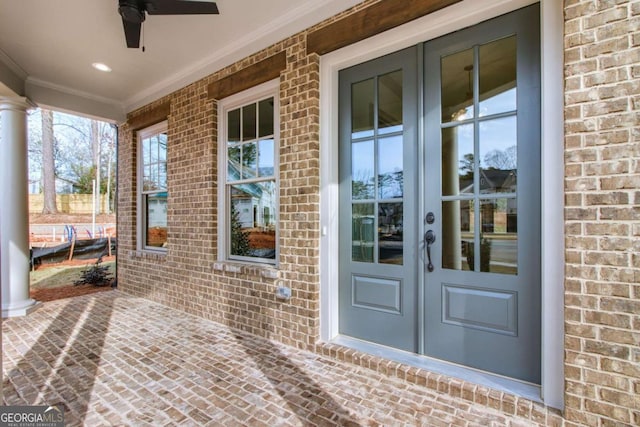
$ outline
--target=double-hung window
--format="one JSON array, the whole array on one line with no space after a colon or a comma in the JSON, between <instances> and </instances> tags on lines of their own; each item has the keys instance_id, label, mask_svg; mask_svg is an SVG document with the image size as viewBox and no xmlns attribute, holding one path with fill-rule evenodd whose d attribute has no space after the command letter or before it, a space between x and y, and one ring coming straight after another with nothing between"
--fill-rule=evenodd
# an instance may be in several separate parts
<instances>
[{"instance_id":1,"label":"double-hung window","mask_svg":"<svg viewBox=\"0 0 640 427\"><path fill-rule=\"evenodd\" d=\"M138 249L162 251L166 250L167 238L167 122L165 121L138 132L138 245Z\"/></svg>"},{"instance_id":2,"label":"double-hung window","mask_svg":"<svg viewBox=\"0 0 640 427\"><path fill-rule=\"evenodd\" d=\"M220 188L220 238L219 249L224 259L257 262L275 264L277 259L278 219L278 143L279 135L278 112L278 81L270 82L220 101L219 106L219 122L220 136L219 141L220 159L220 182L224 184Z\"/></svg>"}]
</instances>

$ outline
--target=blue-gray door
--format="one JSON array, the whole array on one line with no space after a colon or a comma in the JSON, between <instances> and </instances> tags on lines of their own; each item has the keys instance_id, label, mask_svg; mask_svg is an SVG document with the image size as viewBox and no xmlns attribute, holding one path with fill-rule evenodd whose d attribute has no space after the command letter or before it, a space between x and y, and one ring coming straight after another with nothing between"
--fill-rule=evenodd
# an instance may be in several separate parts
<instances>
[{"instance_id":1,"label":"blue-gray door","mask_svg":"<svg viewBox=\"0 0 640 427\"><path fill-rule=\"evenodd\" d=\"M540 144L539 7L534 5L418 46L344 71L341 75L340 228L340 333L533 383L540 383ZM402 95L402 114L381 103L389 89L381 87L384 78L394 82L393 93ZM419 111L423 111L423 136L419 139L417 133ZM424 55L421 64L415 63L417 49ZM388 77L401 70L402 79ZM387 134L384 122L396 133Z\"/></svg>"},{"instance_id":2,"label":"blue-gray door","mask_svg":"<svg viewBox=\"0 0 640 427\"><path fill-rule=\"evenodd\" d=\"M417 49L413 47L346 70L340 73L340 223L340 294L339 329L342 334L413 352L418 349L417 296L418 243L417 226L418 206L416 202L417 140Z\"/></svg>"}]
</instances>

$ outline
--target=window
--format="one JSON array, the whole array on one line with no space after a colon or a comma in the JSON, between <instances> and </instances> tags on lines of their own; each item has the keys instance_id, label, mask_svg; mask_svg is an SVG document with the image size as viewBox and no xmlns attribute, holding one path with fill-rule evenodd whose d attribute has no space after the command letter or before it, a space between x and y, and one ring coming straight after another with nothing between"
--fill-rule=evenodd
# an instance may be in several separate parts
<instances>
[{"instance_id":1,"label":"window","mask_svg":"<svg viewBox=\"0 0 640 427\"><path fill-rule=\"evenodd\" d=\"M278 148L279 126L277 117L278 107L278 82L274 81L223 100L219 103L220 155L220 172L224 195L220 193L220 252L225 259L275 264L277 259L278 185Z\"/></svg>"},{"instance_id":2,"label":"window","mask_svg":"<svg viewBox=\"0 0 640 427\"><path fill-rule=\"evenodd\" d=\"M167 237L167 125L166 121L138 132L138 249L166 251Z\"/></svg>"}]
</instances>

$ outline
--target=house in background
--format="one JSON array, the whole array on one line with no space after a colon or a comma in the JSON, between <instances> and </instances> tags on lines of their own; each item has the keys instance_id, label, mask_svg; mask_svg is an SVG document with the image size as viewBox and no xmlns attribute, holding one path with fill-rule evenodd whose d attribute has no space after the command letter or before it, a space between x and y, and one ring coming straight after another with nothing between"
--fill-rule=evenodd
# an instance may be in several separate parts
<instances>
[{"instance_id":1,"label":"house in background","mask_svg":"<svg viewBox=\"0 0 640 427\"><path fill-rule=\"evenodd\" d=\"M422 0L409 2L368 0L301 27L293 20L281 29L279 41L254 51L241 50L231 62L126 108L126 119L119 121L118 180L119 289L255 334L392 375L407 381L537 421L560 409L565 425L640 425L640 318L638 192L640 187L638 129L640 81L640 1L556 0ZM242 224L271 230L270 251L238 251L232 210L236 209ZM487 158L516 146L508 177L484 168ZM166 145L150 164L141 154L158 135L166 135ZM166 217L152 217L153 203L166 202ZM160 245L150 237L159 226L167 233ZM291 288L290 300L276 297L280 287ZM166 178L152 172L151 163L166 171ZM249 247L265 246L250 237Z\"/></svg>"}]
</instances>

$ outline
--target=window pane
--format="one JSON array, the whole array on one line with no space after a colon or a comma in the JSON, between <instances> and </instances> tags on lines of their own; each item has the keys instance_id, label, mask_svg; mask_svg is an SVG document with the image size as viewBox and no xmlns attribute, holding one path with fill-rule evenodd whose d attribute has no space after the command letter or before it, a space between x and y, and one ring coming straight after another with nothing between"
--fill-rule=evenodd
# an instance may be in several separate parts
<instances>
[{"instance_id":1,"label":"window pane","mask_svg":"<svg viewBox=\"0 0 640 427\"><path fill-rule=\"evenodd\" d=\"M250 104L242 108L242 141L247 141L252 140L256 138L256 104Z\"/></svg>"},{"instance_id":2,"label":"window pane","mask_svg":"<svg viewBox=\"0 0 640 427\"><path fill-rule=\"evenodd\" d=\"M379 155L378 156L378 177L379 195L380 199L399 198L403 197L403 141L402 136L398 136L388 137L379 139L378 144Z\"/></svg>"},{"instance_id":3,"label":"window pane","mask_svg":"<svg viewBox=\"0 0 640 427\"><path fill-rule=\"evenodd\" d=\"M166 162L167 157L166 153L167 147L167 135L166 133L162 133L158 135L158 160L162 162Z\"/></svg>"},{"instance_id":4,"label":"window pane","mask_svg":"<svg viewBox=\"0 0 640 427\"><path fill-rule=\"evenodd\" d=\"M252 178L256 176L257 160L257 143L253 142L251 143L247 143L242 145L242 173L241 175L242 179Z\"/></svg>"},{"instance_id":5,"label":"window pane","mask_svg":"<svg viewBox=\"0 0 640 427\"><path fill-rule=\"evenodd\" d=\"M372 140L352 143L352 198L355 200L370 199L374 199L374 144Z\"/></svg>"},{"instance_id":6,"label":"window pane","mask_svg":"<svg viewBox=\"0 0 640 427\"><path fill-rule=\"evenodd\" d=\"M259 137L269 136L273 135L274 131L273 121L274 119L274 98L270 98L259 102Z\"/></svg>"},{"instance_id":7,"label":"window pane","mask_svg":"<svg viewBox=\"0 0 640 427\"><path fill-rule=\"evenodd\" d=\"M150 155L149 160L150 163L154 163L158 161L159 160L158 155L158 139L157 135L151 137L147 140L149 147L149 151Z\"/></svg>"},{"instance_id":8,"label":"window pane","mask_svg":"<svg viewBox=\"0 0 640 427\"><path fill-rule=\"evenodd\" d=\"M351 113L352 121L352 139L373 136L374 122L374 79L369 79L364 81L356 83L352 85L352 109Z\"/></svg>"},{"instance_id":9,"label":"window pane","mask_svg":"<svg viewBox=\"0 0 640 427\"><path fill-rule=\"evenodd\" d=\"M145 245L149 247L166 247L167 239L167 192L150 195L145 195L146 221Z\"/></svg>"},{"instance_id":10,"label":"window pane","mask_svg":"<svg viewBox=\"0 0 640 427\"><path fill-rule=\"evenodd\" d=\"M403 101L402 103L403 91L402 82L403 74L401 70L378 77L378 124L379 134L402 131L403 117Z\"/></svg>"},{"instance_id":11,"label":"window pane","mask_svg":"<svg viewBox=\"0 0 640 427\"><path fill-rule=\"evenodd\" d=\"M379 263L403 265L403 203L381 203L378 208L379 256Z\"/></svg>"},{"instance_id":12,"label":"window pane","mask_svg":"<svg viewBox=\"0 0 640 427\"><path fill-rule=\"evenodd\" d=\"M167 178L166 163L160 163L159 166L159 172L157 184L159 190L167 190Z\"/></svg>"},{"instance_id":13,"label":"window pane","mask_svg":"<svg viewBox=\"0 0 640 427\"><path fill-rule=\"evenodd\" d=\"M480 243L480 271L516 275L518 258L517 231L517 198L508 198L510 199L481 200L481 209L482 237Z\"/></svg>"},{"instance_id":14,"label":"window pane","mask_svg":"<svg viewBox=\"0 0 640 427\"><path fill-rule=\"evenodd\" d=\"M374 210L374 204L368 203L364 204L352 204L352 260L362 262L374 262L374 256L375 223Z\"/></svg>"},{"instance_id":15,"label":"window pane","mask_svg":"<svg viewBox=\"0 0 640 427\"><path fill-rule=\"evenodd\" d=\"M274 176L274 141L275 140L271 139L259 141L258 166L258 172L259 176Z\"/></svg>"},{"instance_id":16,"label":"window pane","mask_svg":"<svg viewBox=\"0 0 640 427\"><path fill-rule=\"evenodd\" d=\"M145 165L149 164L151 160L150 143L149 138L148 138L141 140L141 146L142 160L144 165Z\"/></svg>"},{"instance_id":17,"label":"window pane","mask_svg":"<svg viewBox=\"0 0 640 427\"><path fill-rule=\"evenodd\" d=\"M458 201L446 201L442 203L442 268L458 270L473 270L474 222L473 201L465 200Z\"/></svg>"},{"instance_id":18,"label":"window pane","mask_svg":"<svg viewBox=\"0 0 640 427\"><path fill-rule=\"evenodd\" d=\"M236 256L275 259L276 249L276 230L277 195L275 180L263 182L230 186L230 195L231 203L229 215L230 219L230 254Z\"/></svg>"},{"instance_id":19,"label":"window pane","mask_svg":"<svg viewBox=\"0 0 640 427\"><path fill-rule=\"evenodd\" d=\"M483 116L516 110L516 37L513 36L480 46L479 51L479 86L480 90L479 115Z\"/></svg>"},{"instance_id":20,"label":"window pane","mask_svg":"<svg viewBox=\"0 0 640 427\"><path fill-rule=\"evenodd\" d=\"M238 146L228 147L228 175L227 180L229 181L240 180L240 162L241 148Z\"/></svg>"},{"instance_id":21,"label":"window pane","mask_svg":"<svg viewBox=\"0 0 640 427\"><path fill-rule=\"evenodd\" d=\"M442 122L445 123L472 118L474 114L473 107L473 49L469 49L458 53L443 57L441 61L441 90Z\"/></svg>"},{"instance_id":22,"label":"window pane","mask_svg":"<svg viewBox=\"0 0 640 427\"><path fill-rule=\"evenodd\" d=\"M228 112L227 127L227 135L228 143L239 142L240 140L240 109L236 109Z\"/></svg>"},{"instance_id":23,"label":"window pane","mask_svg":"<svg viewBox=\"0 0 640 427\"><path fill-rule=\"evenodd\" d=\"M516 115L504 118L484 121L480 123L479 133L480 159L480 190L481 194L516 192L517 176L517 124Z\"/></svg>"},{"instance_id":24,"label":"window pane","mask_svg":"<svg viewBox=\"0 0 640 427\"><path fill-rule=\"evenodd\" d=\"M447 196L470 193L472 194L474 190L474 162L473 123L442 129L442 195Z\"/></svg>"},{"instance_id":25,"label":"window pane","mask_svg":"<svg viewBox=\"0 0 640 427\"><path fill-rule=\"evenodd\" d=\"M143 169L143 191L147 191L155 189L154 188L154 182L152 181L151 172L151 166L149 165L145 165Z\"/></svg>"}]
</instances>

